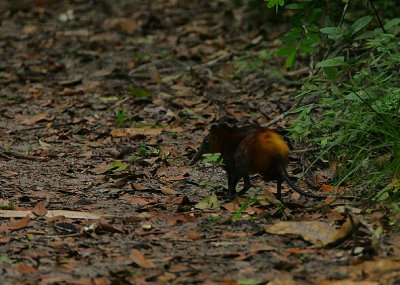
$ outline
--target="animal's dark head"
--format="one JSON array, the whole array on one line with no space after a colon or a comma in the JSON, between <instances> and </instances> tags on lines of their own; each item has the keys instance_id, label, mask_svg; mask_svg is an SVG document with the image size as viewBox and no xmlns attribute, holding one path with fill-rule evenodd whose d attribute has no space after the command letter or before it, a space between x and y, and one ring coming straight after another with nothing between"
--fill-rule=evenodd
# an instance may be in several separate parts
<instances>
[{"instance_id":1,"label":"animal's dark head","mask_svg":"<svg viewBox=\"0 0 400 285\"><path fill-rule=\"evenodd\" d=\"M203 140L196 154L193 158L190 164L191 165L195 164L197 162L201 159L203 154L210 153L220 153L223 146L223 141L221 140L225 137L222 134L228 130L229 128L227 125L223 124L219 124L217 125L213 125L210 130L209 132Z\"/></svg>"}]
</instances>

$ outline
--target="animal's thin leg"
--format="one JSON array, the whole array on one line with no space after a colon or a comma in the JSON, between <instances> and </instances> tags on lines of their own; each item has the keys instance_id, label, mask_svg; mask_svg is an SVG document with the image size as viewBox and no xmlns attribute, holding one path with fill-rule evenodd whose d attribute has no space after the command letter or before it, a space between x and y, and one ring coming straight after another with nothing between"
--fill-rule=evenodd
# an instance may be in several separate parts
<instances>
[{"instance_id":1,"label":"animal's thin leg","mask_svg":"<svg viewBox=\"0 0 400 285\"><path fill-rule=\"evenodd\" d=\"M251 184L249 175L245 175L243 178L244 180L244 184L243 188L239 191L238 195L241 195L245 193L250 189L252 185Z\"/></svg>"},{"instance_id":2,"label":"animal's thin leg","mask_svg":"<svg viewBox=\"0 0 400 285\"><path fill-rule=\"evenodd\" d=\"M281 200L282 197L281 192L282 185L282 181L281 179L277 179L277 191L276 198L279 200Z\"/></svg>"}]
</instances>

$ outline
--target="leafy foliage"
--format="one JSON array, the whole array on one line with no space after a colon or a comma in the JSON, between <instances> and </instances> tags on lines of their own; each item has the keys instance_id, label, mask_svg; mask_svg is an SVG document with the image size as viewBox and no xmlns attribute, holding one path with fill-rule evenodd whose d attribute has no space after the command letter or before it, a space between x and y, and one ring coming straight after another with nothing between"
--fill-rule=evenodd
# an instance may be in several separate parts
<instances>
[{"instance_id":1,"label":"leafy foliage","mask_svg":"<svg viewBox=\"0 0 400 285\"><path fill-rule=\"evenodd\" d=\"M304 1L300 0L286 6L287 9L295 11L291 21L293 26L282 40L282 48L277 54L287 56L285 67L293 67L299 54L309 54L319 59L312 68L312 76L304 81L303 90L297 97L307 103L298 109L299 114L291 126L292 136L307 143L312 143L320 147L321 151L318 157L335 163L339 166L335 184L352 183L371 197L376 195L375 201L399 201L400 155L400 83L397 75L399 67L400 53L398 35L400 31L400 18L389 19L383 26L377 14L369 15L368 9L358 10L348 3L336 4L343 6L341 16L337 13L327 13L328 7L318 1ZM340 16L339 24L335 26L333 21Z\"/></svg>"}]
</instances>

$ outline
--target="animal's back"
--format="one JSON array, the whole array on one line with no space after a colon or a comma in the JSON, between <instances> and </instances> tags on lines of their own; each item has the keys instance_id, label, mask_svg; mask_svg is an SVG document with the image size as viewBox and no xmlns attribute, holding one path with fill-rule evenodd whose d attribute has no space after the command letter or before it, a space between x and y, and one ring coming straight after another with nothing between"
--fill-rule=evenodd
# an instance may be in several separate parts
<instances>
[{"instance_id":1,"label":"animal's back","mask_svg":"<svg viewBox=\"0 0 400 285\"><path fill-rule=\"evenodd\" d=\"M280 168L278 163L282 163L285 167L288 162L289 148L281 135L274 131L269 129L262 128L258 128L255 132L254 144L251 150L251 164L250 168L252 173L259 173L268 179L275 179L280 176Z\"/></svg>"}]
</instances>

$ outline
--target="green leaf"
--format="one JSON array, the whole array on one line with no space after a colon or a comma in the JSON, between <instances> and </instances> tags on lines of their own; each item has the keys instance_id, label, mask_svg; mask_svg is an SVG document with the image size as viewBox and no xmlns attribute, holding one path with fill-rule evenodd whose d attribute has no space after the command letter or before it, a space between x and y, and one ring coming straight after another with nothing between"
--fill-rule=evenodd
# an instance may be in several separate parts
<instances>
[{"instance_id":1,"label":"green leaf","mask_svg":"<svg viewBox=\"0 0 400 285\"><path fill-rule=\"evenodd\" d=\"M384 27L387 31L388 30L400 24L400 18L395 18L390 20L384 25Z\"/></svg>"},{"instance_id":2,"label":"green leaf","mask_svg":"<svg viewBox=\"0 0 400 285\"><path fill-rule=\"evenodd\" d=\"M0 263L3 263L12 264L16 262L15 260L9 258L8 256L4 255L0 255Z\"/></svg>"},{"instance_id":3,"label":"green leaf","mask_svg":"<svg viewBox=\"0 0 400 285\"><path fill-rule=\"evenodd\" d=\"M339 56L339 57L332 58L324 60L325 61L318 62L316 66L317 68L326 67L340 66L344 66L348 64L344 61L344 57L343 56Z\"/></svg>"},{"instance_id":4,"label":"green leaf","mask_svg":"<svg viewBox=\"0 0 400 285\"><path fill-rule=\"evenodd\" d=\"M286 59L285 63L285 67L287 68L291 68L294 64L294 63L296 60L296 51L294 50Z\"/></svg>"},{"instance_id":5,"label":"green leaf","mask_svg":"<svg viewBox=\"0 0 400 285\"><path fill-rule=\"evenodd\" d=\"M291 46L286 46L282 48L277 52L277 56L286 56L294 52L295 52L295 47Z\"/></svg>"},{"instance_id":6,"label":"green leaf","mask_svg":"<svg viewBox=\"0 0 400 285\"><path fill-rule=\"evenodd\" d=\"M315 44L318 43L320 40L320 38L318 34L316 33L310 32L306 34L306 38L312 41L314 45Z\"/></svg>"},{"instance_id":7,"label":"green leaf","mask_svg":"<svg viewBox=\"0 0 400 285\"><path fill-rule=\"evenodd\" d=\"M304 5L300 3L291 3L285 6L287 7L284 8L291 10L296 10L303 9L304 7Z\"/></svg>"},{"instance_id":8,"label":"green leaf","mask_svg":"<svg viewBox=\"0 0 400 285\"><path fill-rule=\"evenodd\" d=\"M144 89L136 87L131 87L129 90L130 93L133 97L141 99L146 98L150 96L149 92Z\"/></svg>"},{"instance_id":9,"label":"green leaf","mask_svg":"<svg viewBox=\"0 0 400 285\"><path fill-rule=\"evenodd\" d=\"M206 209L208 208L215 209L220 207L221 203L218 199L215 193L212 193L211 195L204 198L195 205L195 208L200 209Z\"/></svg>"},{"instance_id":10,"label":"green leaf","mask_svg":"<svg viewBox=\"0 0 400 285\"><path fill-rule=\"evenodd\" d=\"M108 169L114 171L112 172L117 172L125 170L127 167L127 165L126 164L122 162L117 160L118 161L115 161L108 165Z\"/></svg>"},{"instance_id":11,"label":"green leaf","mask_svg":"<svg viewBox=\"0 0 400 285\"><path fill-rule=\"evenodd\" d=\"M336 68L334 67L325 67L324 70L325 73L330 79L335 80L338 78L338 74Z\"/></svg>"},{"instance_id":12,"label":"green leaf","mask_svg":"<svg viewBox=\"0 0 400 285\"><path fill-rule=\"evenodd\" d=\"M320 29L320 32L324 34L331 35L340 35L344 34L344 32L341 28L337 27L327 27Z\"/></svg>"},{"instance_id":13,"label":"green leaf","mask_svg":"<svg viewBox=\"0 0 400 285\"><path fill-rule=\"evenodd\" d=\"M372 16L368 15L369 16L365 16L361 18L360 18L354 22L350 28L351 32L351 36L352 36L359 31L369 24L373 18Z\"/></svg>"}]
</instances>

